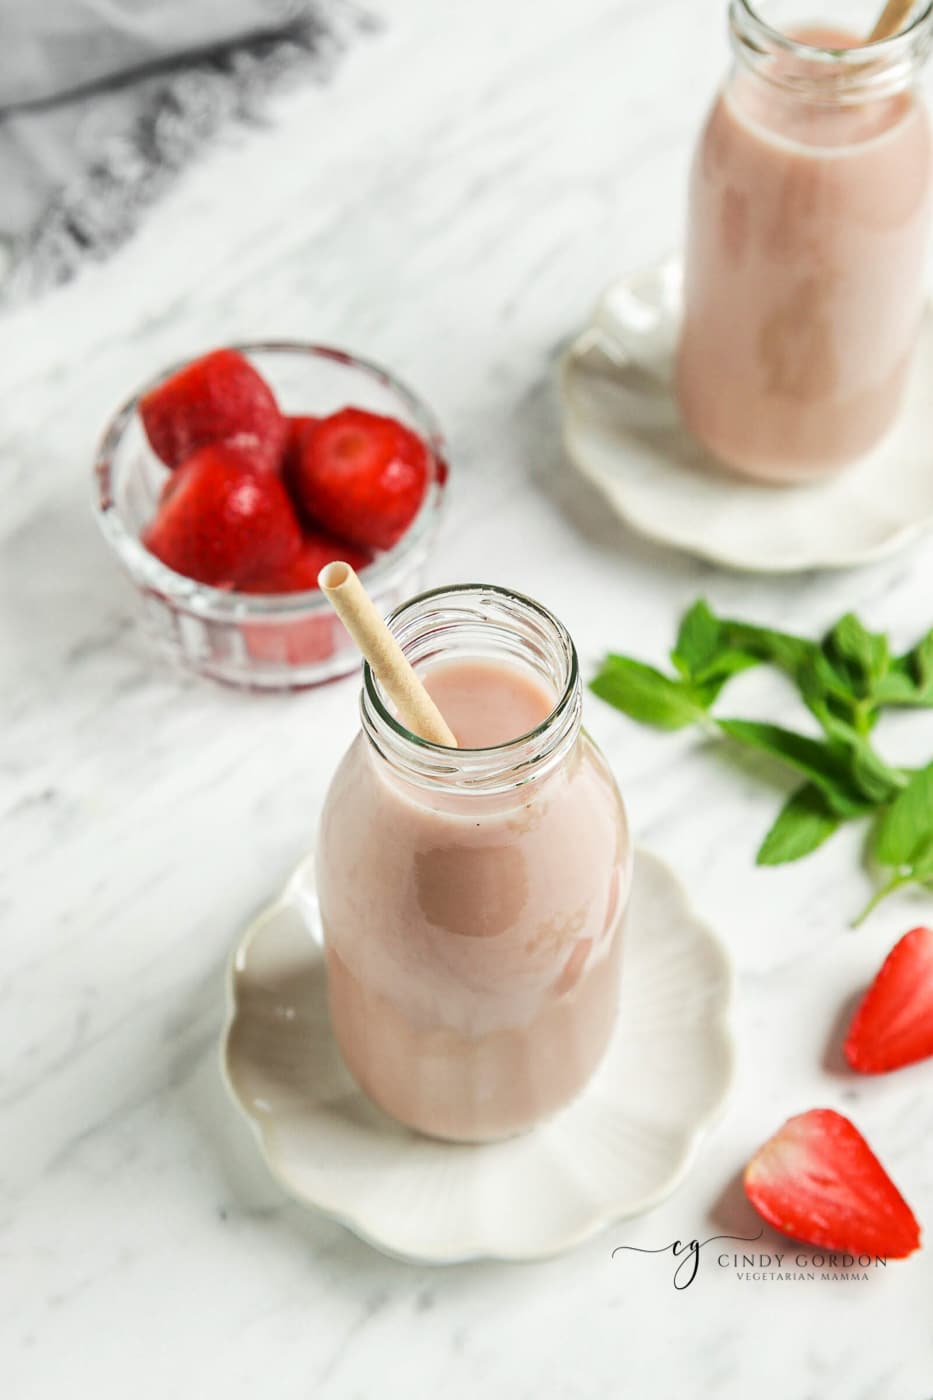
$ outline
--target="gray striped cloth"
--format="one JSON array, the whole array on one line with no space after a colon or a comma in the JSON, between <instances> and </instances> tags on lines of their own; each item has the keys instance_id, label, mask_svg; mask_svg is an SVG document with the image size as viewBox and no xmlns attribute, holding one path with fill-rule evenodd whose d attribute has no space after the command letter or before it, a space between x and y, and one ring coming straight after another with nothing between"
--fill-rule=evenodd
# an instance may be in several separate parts
<instances>
[{"instance_id":1,"label":"gray striped cloth","mask_svg":"<svg viewBox=\"0 0 933 1400\"><path fill-rule=\"evenodd\" d=\"M0 0L0 304L15 303L70 277L86 259L104 257L134 230L143 212L169 180L220 127L230 121L254 121L271 86L290 80L325 80L348 40L372 26L372 19L351 0L40 0Z\"/></svg>"}]
</instances>

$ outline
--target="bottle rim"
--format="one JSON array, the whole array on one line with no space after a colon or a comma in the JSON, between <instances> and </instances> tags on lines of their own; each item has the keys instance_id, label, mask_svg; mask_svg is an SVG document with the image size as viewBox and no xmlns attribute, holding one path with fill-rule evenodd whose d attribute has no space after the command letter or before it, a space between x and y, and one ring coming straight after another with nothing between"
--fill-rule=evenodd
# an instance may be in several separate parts
<instances>
[{"instance_id":1,"label":"bottle rim","mask_svg":"<svg viewBox=\"0 0 933 1400\"><path fill-rule=\"evenodd\" d=\"M730 0L729 13L730 38L735 52L750 65L755 73L775 86L809 100L844 103L888 96L909 85L928 57L933 43L933 0L928 0L906 26L884 40L846 48L807 42L793 37L769 23L752 0ZM792 67L780 69L769 60L787 56L794 60Z\"/></svg>"},{"instance_id":2,"label":"bottle rim","mask_svg":"<svg viewBox=\"0 0 933 1400\"><path fill-rule=\"evenodd\" d=\"M582 690L577 652L565 625L545 606L523 594L497 585L469 583L431 589L404 602L391 613L387 623L412 664L428 656L439 661L457 654L456 640L472 639L467 651L459 653L477 660L512 659L536 671L552 688L557 699L547 716L534 729L496 746L450 749L411 732L392 711L369 664L364 662L360 703L362 727L370 743L397 774L421 786L458 791L501 792L538 778L558 765L575 742L582 718Z\"/></svg>"}]
</instances>

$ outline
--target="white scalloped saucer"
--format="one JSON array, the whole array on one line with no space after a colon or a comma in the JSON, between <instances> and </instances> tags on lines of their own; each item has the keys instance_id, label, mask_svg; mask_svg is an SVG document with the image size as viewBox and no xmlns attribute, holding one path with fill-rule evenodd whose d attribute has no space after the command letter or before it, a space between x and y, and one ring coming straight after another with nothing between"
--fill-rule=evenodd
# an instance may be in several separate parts
<instances>
[{"instance_id":1,"label":"white scalloped saucer","mask_svg":"<svg viewBox=\"0 0 933 1400\"><path fill-rule=\"evenodd\" d=\"M600 489L617 513L638 533L725 566L758 572L787 572L864 564L894 552L933 525L933 310L926 309L904 401L895 427L873 452L832 477L802 486L775 486L745 481L717 466L681 426L673 393L673 359L681 315L681 266L679 258L671 258L619 280L605 291L592 319L564 357L561 375L564 443L573 465Z\"/></svg>"},{"instance_id":2,"label":"white scalloped saucer","mask_svg":"<svg viewBox=\"0 0 933 1400\"><path fill-rule=\"evenodd\" d=\"M692 912L676 879L659 860L639 850L636 855L632 903L624 935L622 997L617 1029L602 1066L581 1097L557 1116L524 1136L480 1147L429 1140L394 1123L365 1097L345 1069L330 1031L310 857L300 866L282 894L244 933L233 958L229 980L229 1014L222 1050L224 1076L233 1100L253 1126L269 1169L292 1196L333 1216L386 1253L434 1264L480 1257L520 1260L551 1255L580 1242L614 1220L646 1210L671 1192L686 1174L704 1134L723 1108L733 1077L734 1050L728 1021L732 978L729 960L719 942Z\"/></svg>"}]
</instances>

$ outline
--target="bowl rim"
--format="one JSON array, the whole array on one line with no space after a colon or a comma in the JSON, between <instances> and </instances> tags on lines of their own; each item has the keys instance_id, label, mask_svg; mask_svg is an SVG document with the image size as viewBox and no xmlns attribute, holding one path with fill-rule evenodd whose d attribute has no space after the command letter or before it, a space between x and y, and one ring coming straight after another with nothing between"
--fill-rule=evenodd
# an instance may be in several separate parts
<instances>
[{"instance_id":1,"label":"bowl rim","mask_svg":"<svg viewBox=\"0 0 933 1400\"><path fill-rule=\"evenodd\" d=\"M141 397L211 351L205 350L170 365L138 387L113 413L100 436L93 463L94 512L105 538L139 588L164 600L179 610L216 620L271 617L288 619L331 610L320 589L278 594L257 594L217 588L180 575L152 554L121 516L113 490L113 463L124 436L136 416ZM337 363L364 375L390 390L406 408L431 457L432 477L414 520L396 544L358 572L371 592L378 593L391 588L399 575L409 570L413 561L425 553L442 507L449 467L446 441L434 412L409 386L377 362L326 344L287 339L237 342L223 346L248 356L261 354L304 357Z\"/></svg>"}]
</instances>

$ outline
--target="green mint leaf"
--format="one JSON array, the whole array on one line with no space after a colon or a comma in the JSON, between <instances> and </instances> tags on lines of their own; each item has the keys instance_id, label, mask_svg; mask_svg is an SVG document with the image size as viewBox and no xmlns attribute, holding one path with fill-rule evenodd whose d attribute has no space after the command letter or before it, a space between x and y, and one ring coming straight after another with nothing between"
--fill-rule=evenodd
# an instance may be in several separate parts
<instances>
[{"instance_id":1,"label":"green mint leaf","mask_svg":"<svg viewBox=\"0 0 933 1400\"><path fill-rule=\"evenodd\" d=\"M888 671L876 688L876 703L883 705L923 707L933 707L933 628L910 651L892 661Z\"/></svg>"},{"instance_id":2,"label":"green mint leaf","mask_svg":"<svg viewBox=\"0 0 933 1400\"><path fill-rule=\"evenodd\" d=\"M695 687L707 709L713 704L729 679L742 671L759 664L757 658L730 650L722 652L694 677Z\"/></svg>"},{"instance_id":3,"label":"green mint leaf","mask_svg":"<svg viewBox=\"0 0 933 1400\"><path fill-rule=\"evenodd\" d=\"M887 672L890 662L890 653L886 636L869 632L854 614L848 613L837 622L824 640L823 651L838 674L842 676L855 696L860 699L869 699Z\"/></svg>"},{"instance_id":4,"label":"green mint leaf","mask_svg":"<svg viewBox=\"0 0 933 1400\"><path fill-rule=\"evenodd\" d=\"M855 787L845 760L826 743L771 724L732 719L718 721L720 729L738 742L769 755L803 775L819 788L832 811L842 818L858 816L870 809L872 805Z\"/></svg>"},{"instance_id":5,"label":"green mint leaf","mask_svg":"<svg viewBox=\"0 0 933 1400\"><path fill-rule=\"evenodd\" d=\"M756 863L760 865L776 865L795 861L813 852L839 828L840 818L833 813L820 789L810 782L793 793L784 805L774 823L766 835L757 854Z\"/></svg>"},{"instance_id":6,"label":"green mint leaf","mask_svg":"<svg viewBox=\"0 0 933 1400\"><path fill-rule=\"evenodd\" d=\"M804 702L830 737L842 738L859 723L859 701L844 676L840 675L824 652L817 649L803 661L797 674L797 684Z\"/></svg>"},{"instance_id":7,"label":"green mint leaf","mask_svg":"<svg viewBox=\"0 0 933 1400\"><path fill-rule=\"evenodd\" d=\"M683 617L678 634L677 643L671 654L672 663L684 678L694 683L705 707L709 707L715 700L728 680L740 672L759 663L759 658L723 643L721 625L704 599L698 599Z\"/></svg>"},{"instance_id":8,"label":"green mint leaf","mask_svg":"<svg viewBox=\"0 0 933 1400\"><path fill-rule=\"evenodd\" d=\"M776 864L801 858L828 838L842 821L881 810L874 829L873 850L879 862L889 867L889 878L870 900L863 917L890 893L914 882L933 890L933 763L914 775L889 766L872 747L869 737L883 706L933 707L933 628L903 655L892 658L886 636L869 632L852 612L843 616L819 643L778 630L718 617L702 598L683 615L671 659L679 675L672 678L631 658L609 655L591 685L593 691L637 720L668 729L715 722L724 735L785 765L806 780L778 814L758 853L759 864ZM726 682L737 673L762 662L786 672L825 733L822 740L773 725L733 719L714 721L710 709Z\"/></svg>"},{"instance_id":9,"label":"green mint leaf","mask_svg":"<svg viewBox=\"0 0 933 1400\"><path fill-rule=\"evenodd\" d=\"M873 848L875 857L881 864L895 868L925 866L929 850L933 844L933 762L926 767L914 773L904 788L882 814L875 832Z\"/></svg>"},{"instance_id":10,"label":"green mint leaf","mask_svg":"<svg viewBox=\"0 0 933 1400\"><path fill-rule=\"evenodd\" d=\"M671 654L671 661L684 677L692 679L714 659L720 650L720 624L704 599L699 598L682 617L675 646Z\"/></svg>"},{"instance_id":11,"label":"green mint leaf","mask_svg":"<svg viewBox=\"0 0 933 1400\"><path fill-rule=\"evenodd\" d=\"M861 736L853 734L846 742L849 752L849 766L853 781L858 790L874 805L889 803L896 798L905 785L905 779L900 772L891 768Z\"/></svg>"},{"instance_id":12,"label":"green mint leaf","mask_svg":"<svg viewBox=\"0 0 933 1400\"><path fill-rule=\"evenodd\" d=\"M933 700L933 628L917 644L908 655L916 678L919 689Z\"/></svg>"},{"instance_id":13,"label":"green mint leaf","mask_svg":"<svg viewBox=\"0 0 933 1400\"><path fill-rule=\"evenodd\" d=\"M892 800L904 785L903 776L884 762L871 746L867 737L879 714L873 700L858 699L846 689L844 682L827 657L822 652L805 662L798 679L801 695L808 707L818 720L831 742L831 746L847 766L854 785L871 804L887 803Z\"/></svg>"},{"instance_id":14,"label":"green mint leaf","mask_svg":"<svg viewBox=\"0 0 933 1400\"><path fill-rule=\"evenodd\" d=\"M604 661L599 671L590 683L590 689L601 698L636 720L669 730L679 729L706 717L706 710L694 687L687 682L666 676L654 668L631 658L610 654Z\"/></svg>"},{"instance_id":15,"label":"green mint leaf","mask_svg":"<svg viewBox=\"0 0 933 1400\"><path fill-rule=\"evenodd\" d=\"M927 842L927 843L915 852L912 863L912 871L914 880L920 883L925 883L933 878L933 832Z\"/></svg>"},{"instance_id":16,"label":"green mint leaf","mask_svg":"<svg viewBox=\"0 0 933 1400\"><path fill-rule=\"evenodd\" d=\"M721 624L721 635L723 646L772 664L795 679L806 660L819 650L816 644L806 639L772 629L752 625L736 620L723 620Z\"/></svg>"},{"instance_id":17,"label":"green mint leaf","mask_svg":"<svg viewBox=\"0 0 933 1400\"><path fill-rule=\"evenodd\" d=\"M875 692L875 702L880 706L912 706L925 703L922 699L908 654L906 657L900 657L893 660L886 675L878 685Z\"/></svg>"}]
</instances>

